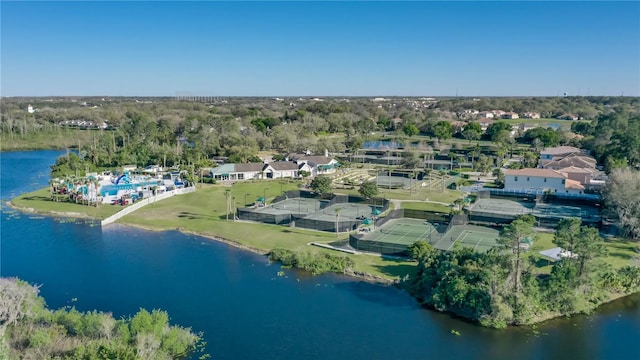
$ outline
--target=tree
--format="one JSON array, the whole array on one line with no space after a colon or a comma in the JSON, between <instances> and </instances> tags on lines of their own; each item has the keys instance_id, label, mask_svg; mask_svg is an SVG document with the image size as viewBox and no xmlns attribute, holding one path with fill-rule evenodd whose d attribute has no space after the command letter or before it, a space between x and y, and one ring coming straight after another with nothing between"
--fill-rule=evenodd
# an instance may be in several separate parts
<instances>
[{"instance_id":1,"label":"tree","mask_svg":"<svg viewBox=\"0 0 640 360\"><path fill-rule=\"evenodd\" d=\"M453 129L452 124L446 121L439 121L434 125L433 129L433 133L435 137L441 140L446 140L451 138L453 134Z\"/></svg>"},{"instance_id":2,"label":"tree","mask_svg":"<svg viewBox=\"0 0 640 360\"><path fill-rule=\"evenodd\" d=\"M628 168L622 169L614 169L610 175L604 190L604 198L607 211L618 219L619 223L625 234L635 239L640 238L640 171Z\"/></svg>"},{"instance_id":3,"label":"tree","mask_svg":"<svg viewBox=\"0 0 640 360\"><path fill-rule=\"evenodd\" d=\"M574 251L578 258L578 278L583 276L586 265L594 259L605 254L606 250L604 246L603 240L599 233L598 229L586 226L582 226L580 229L579 235L575 244Z\"/></svg>"},{"instance_id":4,"label":"tree","mask_svg":"<svg viewBox=\"0 0 640 360\"><path fill-rule=\"evenodd\" d=\"M471 142L473 140L479 140L482 134L482 130L480 124L476 122L472 122L467 124L466 124L462 133L463 137Z\"/></svg>"},{"instance_id":5,"label":"tree","mask_svg":"<svg viewBox=\"0 0 640 360\"><path fill-rule=\"evenodd\" d=\"M577 238L580 234L581 220L577 218L567 218L561 220L558 224L555 232L553 241L557 246L561 247L565 250L569 251L573 253Z\"/></svg>"},{"instance_id":6,"label":"tree","mask_svg":"<svg viewBox=\"0 0 640 360\"><path fill-rule=\"evenodd\" d=\"M513 282L514 294L518 294L520 290L521 286L520 280L521 274L522 243L528 238L534 237L533 226L535 222L535 218L530 215L520 215L511 223L503 228L498 243L507 250L511 251L512 257L511 277Z\"/></svg>"},{"instance_id":7,"label":"tree","mask_svg":"<svg viewBox=\"0 0 640 360\"><path fill-rule=\"evenodd\" d=\"M331 190L331 186L332 182L331 178L321 175L320 176L316 176L312 181L310 185L310 188L315 192L322 195L323 194L329 193Z\"/></svg>"},{"instance_id":8,"label":"tree","mask_svg":"<svg viewBox=\"0 0 640 360\"><path fill-rule=\"evenodd\" d=\"M417 153L411 152L413 151L409 151L404 153L405 156L402 158L401 163L402 167L406 169L414 169L420 166L420 160L416 154Z\"/></svg>"},{"instance_id":9,"label":"tree","mask_svg":"<svg viewBox=\"0 0 640 360\"><path fill-rule=\"evenodd\" d=\"M430 244L423 240L419 240L408 246L410 257L418 261L424 266L429 266L436 255L436 251L434 247Z\"/></svg>"},{"instance_id":10,"label":"tree","mask_svg":"<svg viewBox=\"0 0 640 360\"><path fill-rule=\"evenodd\" d=\"M342 208L338 207L334 209L336 217L336 221L335 225L336 237L340 236L339 235L339 218Z\"/></svg>"},{"instance_id":11,"label":"tree","mask_svg":"<svg viewBox=\"0 0 640 360\"><path fill-rule=\"evenodd\" d=\"M361 184L359 189L359 193L363 198L368 199L372 198L377 195L378 195L379 191L376 183L373 179L369 181L365 181Z\"/></svg>"},{"instance_id":12,"label":"tree","mask_svg":"<svg viewBox=\"0 0 640 360\"><path fill-rule=\"evenodd\" d=\"M414 124L408 124L403 127L403 131L408 137L414 136L419 134L419 130L417 126Z\"/></svg>"},{"instance_id":13,"label":"tree","mask_svg":"<svg viewBox=\"0 0 640 360\"><path fill-rule=\"evenodd\" d=\"M493 141L496 141L496 138L501 131L507 131L508 134L511 131L512 127L512 125L506 122L502 121L497 121L487 127L486 133L489 138Z\"/></svg>"}]
</instances>

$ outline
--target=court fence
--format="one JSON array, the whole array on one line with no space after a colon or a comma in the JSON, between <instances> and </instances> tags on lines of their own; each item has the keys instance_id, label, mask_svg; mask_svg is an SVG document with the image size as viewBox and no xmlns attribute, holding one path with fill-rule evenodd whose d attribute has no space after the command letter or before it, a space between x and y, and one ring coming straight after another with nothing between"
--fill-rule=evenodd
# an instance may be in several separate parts
<instances>
[{"instance_id":1,"label":"court fence","mask_svg":"<svg viewBox=\"0 0 640 360\"><path fill-rule=\"evenodd\" d=\"M330 194L323 196L318 196L311 192L300 190L291 190L275 198L271 206L281 211L276 214L264 211L264 208L237 208L237 219L270 224L285 225L292 227L323 231L336 232L336 227L338 232L348 232L356 229L363 222L365 215L360 219L341 219L338 215L337 219L325 220L316 218L319 213L335 204L348 203L367 205L381 213L385 212L389 209L390 203L387 199L379 198L365 199L361 197L352 195L342 195ZM279 209L277 203L287 200L296 199L296 198L307 199L315 199L319 201L319 207L314 211L310 211L305 208L305 211L298 210L295 206L288 208Z\"/></svg>"}]
</instances>

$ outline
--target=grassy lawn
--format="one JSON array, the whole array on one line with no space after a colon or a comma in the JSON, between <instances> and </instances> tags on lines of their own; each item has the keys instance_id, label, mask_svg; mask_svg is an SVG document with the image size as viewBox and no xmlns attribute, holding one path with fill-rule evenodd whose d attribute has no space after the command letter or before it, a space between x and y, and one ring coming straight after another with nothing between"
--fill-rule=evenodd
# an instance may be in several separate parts
<instances>
[{"instance_id":1,"label":"grassy lawn","mask_svg":"<svg viewBox=\"0 0 640 360\"><path fill-rule=\"evenodd\" d=\"M313 246L306 246L310 242L332 242L336 240L335 234L276 225L261 224L246 222L226 221L225 211L226 205L225 190L229 189L239 205L238 198L243 198L247 193L247 199L261 197L267 187L267 197L278 195L280 184L276 182L260 183L243 183L228 187L220 185L209 185L193 193L173 197L147 206L123 218L118 222L161 230L172 229L180 229L214 237L221 237L238 243L265 251L278 247L294 250L304 250L312 252L336 252ZM415 268L415 264L410 262L386 260L378 256L343 254L352 258L356 264L356 270L392 279L403 276ZM298 183L283 184L283 190L297 189ZM345 239L348 234L340 234L340 238ZM271 190L277 186L278 192Z\"/></svg>"},{"instance_id":2,"label":"grassy lawn","mask_svg":"<svg viewBox=\"0 0 640 360\"><path fill-rule=\"evenodd\" d=\"M605 240L605 247L608 253L608 255L602 259L605 263L610 265L614 268L619 268L632 264L640 258L640 249L638 243L621 239L615 238ZM539 251L557 247L553 242L553 233L537 233L538 238L531 250L529 251L528 256L535 256L541 258ZM536 266L540 274L549 274L551 270L553 263L545 259L536 261Z\"/></svg>"},{"instance_id":3,"label":"grassy lawn","mask_svg":"<svg viewBox=\"0 0 640 360\"><path fill-rule=\"evenodd\" d=\"M123 209L123 206L107 205L101 205L97 207L83 205L70 202L55 202L50 199L50 194L49 187L32 192L23 194L12 200L13 205L22 208L31 208L43 213L68 213L85 214L88 216L100 219L106 218Z\"/></svg>"},{"instance_id":4,"label":"grassy lawn","mask_svg":"<svg viewBox=\"0 0 640 360\"><path fill-rule=\"evenodd\" d=\"M444 213L451 213L451 208L447 206L441 204L424 202L402 202L401 204L403 209L422 210Z\"/></svg>"}]
</instances>

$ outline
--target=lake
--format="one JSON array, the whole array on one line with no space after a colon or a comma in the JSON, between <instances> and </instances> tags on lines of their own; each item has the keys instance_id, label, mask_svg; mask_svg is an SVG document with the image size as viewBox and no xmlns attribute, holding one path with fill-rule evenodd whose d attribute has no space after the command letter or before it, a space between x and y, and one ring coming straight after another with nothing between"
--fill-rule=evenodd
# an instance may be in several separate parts
<instances>
[{"instance_id":1,"label":"lake","mask_svg":"<svg viewBox=\"0 0 640 360\"><path fill-rule=\"evenodd\" d=\"M413 298L397 288L376 285L339 275L312 276L295 270L284 270L284 276L277 276L281 266L269 263L264 257L196 236L185 235L175 231L150 232L116 224L103 228L95 221L44 217L17 213L4 205L4 201L18 194L47 185L49 167L63 151L35 151L1 153L1 194L2 199L0 276L16 276L33 283L42 284L41 293L53 309L71 304L81 310L95 309L113 313L116 317L132 315L140 308L168 310L172 322L204 332L207 348L213 359L548 359L640 359L640 296L629 297L604 306L596 314L549 321L538 326L539 335L527 327L498 330L486 329L419 306ZM460 332L460 336L451 334L452 329Z\"/></svg>"}]
</instances>

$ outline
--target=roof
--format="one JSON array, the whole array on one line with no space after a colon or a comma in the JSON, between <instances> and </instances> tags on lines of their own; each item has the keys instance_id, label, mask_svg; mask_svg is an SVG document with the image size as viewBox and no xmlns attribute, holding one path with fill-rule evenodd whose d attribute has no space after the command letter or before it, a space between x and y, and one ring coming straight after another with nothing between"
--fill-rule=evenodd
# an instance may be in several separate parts
<instances>
[{"instance_id":1,"label":"roof","mask_svg":"<svg viewBox=\"0 0 640 360\"><path fill-rule=\"evenodd\" d=\"M505 175L520 176L540 177L551 178L560 178L564 179L565 177L557 171L548 169L528 168L523 168L525 169L513 170L509 169L504 171Z\"/></svg>"},{"instance_id":2,"label":"roof","mask_svg":"<svg viewBox=\"0 0 640 360\"><path fill-rule=\"evenodd\" d=\"M296 160L299 161L304 161L311 162L317 165L326 165L331 163L333 159L329 157L321 156L304 156Z\"/></svg>"},{"instance_id":3,"label":"roof","mask_svg":"<svg viewBox=\"0 0 640 360\"><path fill-rule=\"evenodd\" d=\"M557 155L576 153L580 153L582 150L578 148L570 146L557 146L559 147L554 147L546 148L540 152L542 153L540 154Z\"/></svg>"},{"instance_id":4,"label":"roof","mask_svg":"<svg viewBox=\"0 0 640 360\"><path fill-rule=\"evenodd\" d=\"M558 247L550 249L541 251L540 250L540 254L544 256L552 259L557 261L558 260L565 257L575 257L575 255L570 252Z\"/></svg>"},{"instance_id":5,"label":"roof","mask_svg":"<svg viewBox=\"0 0 640 360\"><path fill-rule=\"evenodd\" d=\"M259 163L251 163L239 164L235 164L235 172L259 172L263 169L265 164L261 162Z\"/></svg>"},{"instance_id":6,"label":"roof","mask_svg":"<svg viewBox=\"0 0 640 360\"><path fill-rule=\"evenodd\" d=\"M575 173L592 174L592 171L590 171L586 169L574 166L571 166L556 170L561 173Z\"/></svg>"},{"instance_id":7,"label":"roof","mask_svg":"<svg viewBox=\"0 0 640 360\"><path fill-rule=\"evenodd\" d=\"M566 179L565 188L568 189L583 190L586 188L578 181L570 179Z\"/></svg>"},{"instance_id":8,"label":"roof","mask_svg":"<svg viewBox=\"0 0 640 360\"><path fill-rule=\"evenodd\" d=\"M545 168L553 167L560 168L574 167L583 168L596 168L596 160L590 156L578 155L573 154L565 157L554 157L552 160L542 159L539 161L540 165Z\"/></svg>"},{"instance_id":9,"label":"roof","mask_svg":"<svg viewBox=\"0 0 640 360\"><path fill-rule=\"evenodd\" d=\"M298 166L295 162L289 161L275 161L277 162L272 162L268 164L271 167L275 170L283 171L284 170L298 170Z\"/></svg>"},{"instance_id":10,"label":"roof","mask_svg":"<svg viewBox=\"0 0 640 360\"><path fill-rule=\"evenodd\" d=\"M211 170L211 174L215 176L216 175L227 174L231 173L235 171L235 164L223 164L223 165L216 167Z\"/></svg>"}]
</instances>

